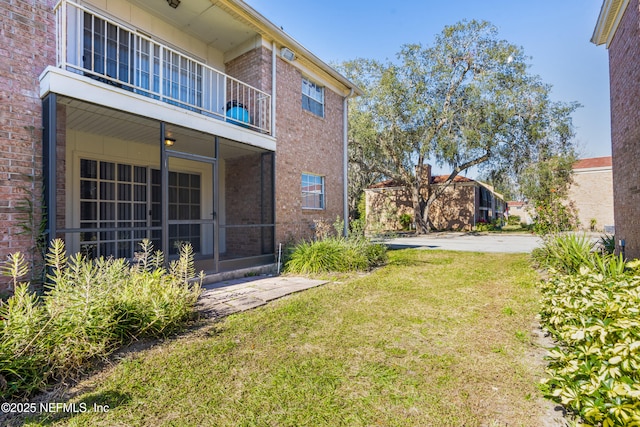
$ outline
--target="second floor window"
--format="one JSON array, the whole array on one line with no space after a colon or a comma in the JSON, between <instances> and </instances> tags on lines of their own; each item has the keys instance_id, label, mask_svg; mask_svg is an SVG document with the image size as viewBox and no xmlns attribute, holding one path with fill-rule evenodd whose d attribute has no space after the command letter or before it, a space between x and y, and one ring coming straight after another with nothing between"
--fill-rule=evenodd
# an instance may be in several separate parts
<instances>
[{"instance_id":1,"label":"second floor window","mask_svg":"<svg viewBox=\"0 0 640 427\"><path fill-rule=\"evenodd\" d=\"M302 108L315 114L320 117L324 117L324 87L318 85L303 77L302 80Z\"/></svg>"}]
</instances>

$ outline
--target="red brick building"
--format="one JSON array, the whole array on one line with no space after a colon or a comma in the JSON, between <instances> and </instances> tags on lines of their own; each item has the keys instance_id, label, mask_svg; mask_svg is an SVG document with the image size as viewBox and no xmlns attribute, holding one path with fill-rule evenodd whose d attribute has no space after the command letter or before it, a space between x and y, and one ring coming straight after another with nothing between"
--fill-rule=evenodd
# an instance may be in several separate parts
<instances>
[{"instance_id":1,"label":"red brick building","mask_svg":"<svg viewBox=\"0 0 640 427\"><path fill-rule=\"evenodd\" d=\"M314 219L334 220L345 215L347 98L359 94L357 87L241 0L164 0L61 0L19 0L2 3L0 18L0 259L14 251L31 252L37 232L20 234L25 226L37 224L40 214L45 215L47 239L63 237L70 252L81 252L89 256L132 257L142 238L149 238L166 253L173 254L179 242L191 241L201 268L213 272L272 262L277 244L311 235Z\"/></svg>"},{"instance_id":2,"label":"red brick building","mask_svg":"<svg viewBox=\"0 0 640 427\"><path fill-rule=\"evenodd\" d=\"M640 158L640 6L639 0L604 0L591 41L598 45L606 45L609 55L611 115L612 159L615 231L618 250L623 250L621 243L624 243L624 253L629 258L640 258L640 169L638 165Z\"/></svg>"}]
</instances>

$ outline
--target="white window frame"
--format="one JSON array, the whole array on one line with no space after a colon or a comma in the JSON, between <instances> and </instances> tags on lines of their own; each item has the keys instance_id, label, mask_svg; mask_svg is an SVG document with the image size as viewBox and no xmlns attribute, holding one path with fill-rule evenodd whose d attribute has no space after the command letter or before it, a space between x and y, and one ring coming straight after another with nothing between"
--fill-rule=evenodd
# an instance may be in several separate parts
<instances>
[{"instance_id":1,"label":"white window frame","mask_svg":"<svg viewBox=\"0 0 640 427\"><path fill-rule=\"evenodd\" d=\"M326 205L325 190L325 178L324 176L308 173L302 173L301 180L301 186L302 208L312 210L324 210ZM313 203L309 203L310 199ZM317 199L318 203L314 203ZM318 185L320 188L316 188Z\"/></svg>"},{"instance_id":2,"label":"white window frame","mask_svg":"<svg viewBox=\"0 0 640 427\"><path fill-rule=\"evenodd\" d=\"M303 76L301 85L302 89L302 108L320 117L324 118L325 114L324 113L324 96L325 88L322 86L313 82L309 79Z\"/></svg>"}]
</instances>

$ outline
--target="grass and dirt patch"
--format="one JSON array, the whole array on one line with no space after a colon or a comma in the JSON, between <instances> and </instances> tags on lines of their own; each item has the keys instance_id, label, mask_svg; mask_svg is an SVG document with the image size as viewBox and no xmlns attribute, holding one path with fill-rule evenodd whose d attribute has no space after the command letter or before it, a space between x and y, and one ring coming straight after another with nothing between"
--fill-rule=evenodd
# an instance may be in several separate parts
<instances>
[{"instance_id":1,"label":"grass and dirt patch","mask_svg":"<svg viewBox=\"0 0 640 427\"><path fill-rule=\"evenodd\" d=\"M487 254L412 250L390 251L388 264L366 275L343 275L340 281L292 295L255 310L231 316L176 339L124 358L121 362L77 386L77 394L65 402L109 407L108 413L82 413L50 415L28 421L26 425L175 425L188 426L205 425L228 426L274 425L495 426L542 426L547 409L536 386L543 373L540 346L534 341L535 318L538 308L537 273L531 268L526 254Z\"/></svg>"}]
</instances>

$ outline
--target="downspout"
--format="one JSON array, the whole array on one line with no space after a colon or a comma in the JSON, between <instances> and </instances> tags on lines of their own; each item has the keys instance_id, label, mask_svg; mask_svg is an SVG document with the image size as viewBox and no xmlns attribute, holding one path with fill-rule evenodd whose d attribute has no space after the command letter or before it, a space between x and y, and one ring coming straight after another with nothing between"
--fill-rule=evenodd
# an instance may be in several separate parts
<instances>
[{"instance_id":1,"label":"downspout","mask_svg":"<svg viewBox=\"0 0 640 427\"><path fill-rule=\"evenodd\" d=\"M271 134L273 138L276 138L276 105L277 83L276 79L277 73L277 64L276 43L274 39L272 43L272 74L271 105ZM271 220L273 223L272 229L273 237L272 241L274 254L277 253L276 246L277 233L276 204L276 151L272 153L271 175L272 185L270 194L272 210L272 215ZM278 261L278 273L280 269L280 264ZM276 144L276 150L277 152L277 142Z\"/></svg>"},{"instance_id":2,"label":"downspout","mask_svg":"<svg viewBox=\"0 0 640 427\"><path fill-rule=\"evenodd\" d=\"M343 104L343 210L344 228L343 233L346 238L348 236L349 226L348 188L348 99L353 96L354 90L352 86L349 94L344 97Z\"/></svg>"},{"instance_id":3,"label":"downspout","mask_svg":"<svg viewBox=\"0 0 640 427\"><path fill-rule=\"evenodd\" d=\"M275 139L276 135L276 97L277 91L276 87L277 63L276 42L274 40L272 43L272 82L271 105L271 134Z\"/></svg>"}]
</instances>

